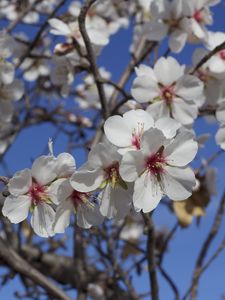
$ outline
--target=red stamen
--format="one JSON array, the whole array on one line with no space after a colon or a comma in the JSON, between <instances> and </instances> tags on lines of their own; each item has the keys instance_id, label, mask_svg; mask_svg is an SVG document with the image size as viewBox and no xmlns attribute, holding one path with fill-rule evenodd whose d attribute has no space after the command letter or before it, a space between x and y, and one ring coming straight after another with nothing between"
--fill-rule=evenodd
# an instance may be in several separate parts
<instances>
[{"instance_id":1,"label":"red stamen","mask_svg":"<svg viewBox=\"0 0 225 300\"><path fill-rule=\"evenodd\" d=\"M164 172L164 168L163 167L166 161L162 154L160 152L156 152L158 153L149 156L146 160L145 167L152 175L157 176L163 173Z\"/></svg>"},{"instance_id":2,"label":"red stamen","mask_svg":"<svg viewBox=\"0 0 225 300\"><path fill-rule=\"evenodd\" d=\"M46 187L34 182L29 190L28 194L31 198L34 205L39 205L37 204L43 203L44 199L43 199L46 194Z\"/></svg>"},{"instance_id":3,"label":"red stamen","mask_svg":"<svg viewBox=\"0 0 225 300\"><path fill-rule=\"evenodd\" d=\"M84 203L89 196L89 193L81 192L74 190L71 195L70 198L71 199L73 203L75 208L76 208L83 203Z\"/></svg>"},{"instance_id":4,"label":"red stamen","mask_svg":"<svg viewBox=\"0 0 225 300\"><path fill-rule=\"evenodd\" d=\"M196 10L193 16L194 19L199 23L201 23L203 21L202 12L201 10Z\"/></svg>"}]
</instances>

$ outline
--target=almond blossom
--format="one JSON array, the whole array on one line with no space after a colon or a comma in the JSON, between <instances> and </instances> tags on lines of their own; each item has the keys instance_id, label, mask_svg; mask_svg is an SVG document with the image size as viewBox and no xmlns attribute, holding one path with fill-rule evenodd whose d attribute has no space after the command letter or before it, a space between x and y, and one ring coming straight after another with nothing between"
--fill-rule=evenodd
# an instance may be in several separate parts
<instances>
[{"instance_id":1,"label":"almond blossom","mask_svg":"<svg viewBox=\"0 0 225 300\"><path fill-rule=\"evenodd\" d=\"M137 78L134 80L131 92L134 98L140 103L151 102L147 110L150 114L151 113L154 119L162 117L172 117L182 124L187 125L192 124L198 113L198 107L201 106L204 100L203 93L203 84L199 79L192 75L185 74L185 66L181 66L174 58L170 57L167 58L161 57L156 63L153 69L145 65L142 65L138 68L136 68Z\"/></svg>"},{"instance_id":2,"label":"almond blossom","mask_svg":"<svg viewBox=\"0 0 225 300\"><path fill-rule=\"evenodd\" d=\"M53 225L53 229L55 233L63 233L66 227L68 227L70 223L70 217L71 213L75 213L77 220L77 225L85 229L89 228L93 225L95 226L101 224L105 218L99 213L99 207L94 201L90 201L91 195L90 193L81 192L74 190L70 183L70 179L65 179L59 184L57 196L60 201L56 211L55 220Z\"/></svg>"},{"instance_id":3,"label":"almond blossom","mask_svg":"<svg viewBox=\"0 0 225 300\"><path fill-rule=\"evenodd\" d=\"M80 32L79 27L78 21L72 22L67 24L60 20L61 19L54 18L49 20L49 23L52 28L49 32L55 35L60 35L68 37L68 38L73 40L74 39L80 46L84 47L85 45L83 38ZM87 20L86 23L86 27L88 35L92 43L97 46L103 46L107 45L109 41L107 32L100 30L100 28L95 28L95 24L93 24Z\"/></svg>"},{"instance_id":4,"label":"almond blossom","mask_svg":"<svg viewBox=\"0 0 225 300\"><path fill-rule=\"evenodd\" d=\"M174 52L180 52L183 48L188 38L188 33L187 29L189 28L189 23L188 19L184 16L183 7L183 0L171 0L173 1L165 0L153 0L150 6L150 11L153 18L148 22L144 26L144 33L147 40L154 41L159 41L164 38L169 33L169 45L170 49Z\"/></svg>"},{"instance_id":5,"label":"almond blossom","mask_svg":"<svg viewBox=\"0 0 225 300\"><path fill-rule=\"evenodd\" d=\"M222 51L219 51L209 59L208 63L208 67L211 72L216 76L223 79L225 78L225 50L220 50ZM211 51L218 46L224 42L225 42L225 33L223 32L209 32L208 39L206 45L209 51Z\"/></svg>"},{"instance_id":6,"label":"almond blossom","mask_svg":"<svg viewBox=\"0 0 225 300\"><path fill-rule=\"evenodd\" d=\"M131 110L123 114L123 117L118 115L109 117L104 124L104 128L105 134L108 139L111 143L115 145L119 148L118 152L122 155L128 151L133 150L139 150L141 146L141 138L144 132L150 128L157 127L155 128L161 129L166 137L171 138L176 134L176 130L181 126L178 122L170 118L163 118L159 119L155 122L149 113L143 110L139 109L137 110Z\"/></svg>"},{"instance_id":7,"label":"almond blossom","mask_svg":"<svg viewBox=\"0 0 225 300\"><path fill-rule=\"evenodd\" d=\"M32 213L31 224L36 234L43 237L46 237L54 235L52 228L52 224L55 216L55 212L51 205L56 201L53 193L51 193L50 184L57 176L56 167L56 159L50 155L48 156L39 156L34 162L31 169L25 169L16 173L9 181L8 188L10 194L6 199L3 206L2 212L4 216L8 217L11 222L16 224L21 222L28 217L29 211Z\"/></svg>"},{"instance_id":8,"label":"almond blossom","mask_svg":"<svg viewBox=\"0 0 225 300\"><path fill-rule=\"evenodd\" d=\"M133 201L134 207L137 211L150 212L156 207L163 196L165 195L174 200L186 199L190 196L196 181L194 173L187 165L189 163L193 160L197 152L197 143L193 139L193 135L188 131L182 131L173 139L167 139L161 131L155 128L151 128L143 134L141 142L141 149L137 151L130 151L125 154L122 159L119 171L122 179L128 182L134 182L134 188Z\"/></svg>"},{"instance_id":9,"label":"almond blossom","mask_svg":"<svg viewBox=\"0 0 225 300\"><path fill-rule=\"evenodd\" d=\"M119 166L121 159L121 155L117 151L116 147L107 143L98 143L89 153L87 163L82 166L79 170L72 175L70 182L73 188L78 191L86 193L100 189L102 189L98 197L100 200L100 211L103 216L110 218L114 217L118 220L123 219L129 211L131 206L131 186L126 184L122 179L119 173Z\"/></svg>"}]
</instances>

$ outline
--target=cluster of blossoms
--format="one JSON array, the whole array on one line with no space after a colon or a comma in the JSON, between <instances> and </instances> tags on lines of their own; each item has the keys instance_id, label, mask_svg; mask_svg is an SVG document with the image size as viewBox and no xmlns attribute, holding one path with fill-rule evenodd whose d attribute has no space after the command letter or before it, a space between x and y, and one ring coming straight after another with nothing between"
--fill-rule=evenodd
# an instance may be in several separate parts
<instances>
[{"instance_id":1,"label":"cluster of blossoms","mask_svg":"<svg viewBox=\"0 0 225 300\"><path fill-rule=\"evenodd\" d=\"M200 41L202 42L206 42L208 38L208 32L206 26L212 24L213 20L210 8L221 1L219 0L198 0L200 1L193 0L189 1L183 0L156 0L148 1L146 0L144 8L145 12L142 18L143 26L138 25L137 35L141 33L145 38L146 40L153 41L160 41L169 34L169 48L174 52L180 52L184 47L187 41L192 42ZM147 6L149 11L147 19L146 16Z\"/></svg>"},{"instance_id":2,"label":"cluster of blossoms","mask_svg":"<svg viewBox=\"0 0 225 300\"><path fill-rule=\"evenodd\" d=\"M132 210L150 212L156 207L164 195L175 200L185 199L189 197L196 182L194 172L187 166L195 157L198 147L192 133L181 126L178 122L171 118L160 118L156 122L148 112L140 109L127 111L123 116L113 116L107 119L104 126L106 136L108 140L93 147L89 153L87 162L76 171L75 166L75 160L69 153L63 153L56 157L51 153L46 156L41 156L34 161L31 170L25 169L15 174L9 181L8 188L10 194L5 200L2 213L14 223L18 223L26 219L30 210L32 215L31 224L37 234L44 237L64 232L70 221L70 212L76 212L78 225L85 228L100 224L105 217L121 220Z\"/></svg>"},{"instance_id":3,"label":"cluster of blossoms","mask_svg":"<svg viewBox=\"0 0 225 300\"><path fill-rule=\"evenodd\" d=\"M198 144L191 128L201 108L212 106L216 111L216 116L221 125L216 136L217 143L225 150L225 120L224 116L225 104L224 84L225 76L225 54L223 50L213 56L194 73L171 56L159 58L152 67L143 64L135 68L136 75L131 88L132 98L128 104L134 109L128 110L125 104L120 112L125 114L110 116L104 123L105 141L94 146L89 153L87 162L76 171L75 158L68 153L63 153L55 157L51 150L49 155L39 157L34 162L31 169L26 169L17 173L9 180L8 189L10 195L5 200L2 213L14 223L22 222L31 213L31 225L37 234L44 237L52 236L56 233L63 233L70 223L70 214L75 212L78 226L86 228L103 223L104 217L121 221L131 212L151 212L164 196L176 201L187 199L192 195L193 189L197 190L195 175L189 165L197 154ZM169 33L169 49L176 53L182 50L186 42L198 39L204 41L206 49L197 49L193 57L193 66L197 65L203 56L220 44L225 41L225 35L219 32L215 33L207 31L205 25L213 23L209 7L220 1L212 0L187 1L183 0L134 0L129 9L125 10L119 0L111 1L106 0L93 5L88 12L86 19L86 30L96 56L108 44L111 36L120 28L128 26L128 16L138 8L136 33L150 41L159 41ZM49 45L47 40L43 40L40 48L45 51L33 51L31 57L24 59L20 66L26 81L34 81L47 77L63 96L68 96L77 69L89 71L90 67L84 40L79 28L78 18L82 4L75 0L70 7L67 15L49 19L50 34L67 37L65 42L57 44L54 49L54 54L51 60L53 67L51 72L46 61L50 53L45 50ZM20 82L14 78L14 68L12 63L5 60L11 57L10 39L5 35L0 37L0 48L6 50L0 53L0 122L8 123L12 117L12 100L17 100L23 95L23 88ZM91 108L100 110L99 93L95 83L95 78L88 72L83 82L75 88L76 101L82 109ZM110 83L110 73L99 67L99 72L104 83L103 88L108 102L116 90ZM29 47L24 38L18 38L22 45L17 51L18 62ZM71 113L67 120L72 123L74 117ZM83 119L87 127L92 125L87 119ZM131 50L140 42L137 37Z\"/></svg>"}]
</instances>

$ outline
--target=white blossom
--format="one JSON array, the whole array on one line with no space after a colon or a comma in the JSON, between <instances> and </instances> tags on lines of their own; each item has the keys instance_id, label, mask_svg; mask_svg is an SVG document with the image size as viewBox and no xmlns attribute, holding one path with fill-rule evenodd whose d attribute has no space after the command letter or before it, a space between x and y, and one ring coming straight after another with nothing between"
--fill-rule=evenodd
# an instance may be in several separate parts
<instances>
[{"instance_id":1,"label":"white blossom","mask_svg":"<svg viewBox=\"0 0 225 300\"><path fill-rule=\"evenodd\" d=\"M195 156L197 151L197 144L193 139L193 135L187 131L182 131L173 139L168 140L160 130L154 128L148 130L143 134L141 144L141 149L137 151L128 151L123 157L119 171L122 178L128 182L134 182L134 187L133 202L134 206L137 211L149 212L157 206L163 195L165 195L174 200L186 199L191 195L192 189L195 185L195 177L194 172L186 165L191 162Z\"/></svg>"},{"instance_id":2,"label":"white blossom","mask_svg":"<svg viewBox=\"0 0 225 300\"><path fill-rule=\"evenodd\" d=\"M201 106L204 100L203 95L203 84L197 77L190 75L184 73L184 66L182 66L172 57L165 58L161 57L156 63L153 69L145 65L142 65L138 68L136 68L137 78L134 80L131 92L134 98L141 103L147 102L151 102L147 110L154 118L154 119L162 117L172 117L182 124L187 125L192 124L198 113L198 107Z\"/></svg>"},{"instance_id":3,"label":"white blossom","mask_svg":"<svg viewBox=\"0 0 225 300\"><path fill-rule=\"evenodd\" d=\"M116 147L107 143L98 143L89 153L87 163L82 166L78 171L73 174L70 181L73 188L81 192L87 192L94 191L98 189L102 190L98 197L101 201L100 206L100 211L102 215L111 218L113 217L119 220L124 218L130 209L131 203L131 185L128 186L121 178L119 174L119 166L121 159L121 155L117 151Z\"/></svg>"}]
</instances>

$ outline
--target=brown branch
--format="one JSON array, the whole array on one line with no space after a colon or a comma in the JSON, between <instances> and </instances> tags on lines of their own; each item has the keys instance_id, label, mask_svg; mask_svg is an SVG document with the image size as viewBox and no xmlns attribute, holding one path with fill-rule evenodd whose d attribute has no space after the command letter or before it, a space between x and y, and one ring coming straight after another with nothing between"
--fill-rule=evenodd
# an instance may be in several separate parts
<instances>
[{"instance_id":1,"label":"brown branch","mask_svg":"<svg viewBox=\"0 0 225 300\"><path fill-rule=\"evenodd\" d=\"M192 75L202 66L214 55L218 52L225 49L225 42L222 43L216 47L211 51L204 56L197 64L195 67L190 73Z\"/></svg>"},{"instance_id":2,"label":"brown branch","mask_svg":"<svg viewBox=\"0 0 225 300\"><path fill-rule=\"evenodd\" d=\"M47 278L47 277L42 274L19 255L6 241L1 238L0 239L0 256L6 264L16 272L20 273L21 275L25 276L31 280L36 284L40 285L43 289L45 289L48 294L57 299L62 300L70 300L70 299L61 289L56 286L50 281Z\"/></svg>"},{"instance_id":3,"label":"brown branch","mask_svg":"<svg viewBox=\"0 0 225 300\"><path fill-rule=\"evenodd\" d=\"M78 18L79 24L79 28L85 44L87 52L87 59L89 60L90 64L90 68L94 77L95 81L97 87L101 105L103 118L105 119L109 116L107 103L104 88L104 83L102 82L100 74L97 66L95 54L89 37L85 26L85 22L86 16L90 7L97 1L95 0L88 0L90 1L86 1L81 9L80 14Z\"/></svg>"},{"instance_id":4,"label":"brown branch","mask_svg":"<svg viewBox=\"0 0 225 300\"><path fill-rule=\"evenodd\" d=\"M154 225L150 215L142 213L143 218L147 229L147 244L146 255L148 264L149 280L150 280L151 294L152 300L159 300L159 296L158 283L156 270L155 253L155 236Z\"/></svg>"},{"instance_id":5,"label":"brown branch","mask_svg":"<svg viewBox=\"0 0 225 300\"><path fill-rule=\"evenodd\" d=\"M47 18L44 23L39 30L36 35L34 39L30 44L27 50L21 57L19 62L16 67L19 67L23 62L29 55L30 53L34 48L38 42L41 37L42 33L44 32L48 25L48 20L55 16L55 15L60 8L65 4L66 0L61 0L59 3L52 12Z\"/></svg>"}]
</instances>

